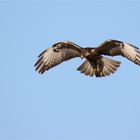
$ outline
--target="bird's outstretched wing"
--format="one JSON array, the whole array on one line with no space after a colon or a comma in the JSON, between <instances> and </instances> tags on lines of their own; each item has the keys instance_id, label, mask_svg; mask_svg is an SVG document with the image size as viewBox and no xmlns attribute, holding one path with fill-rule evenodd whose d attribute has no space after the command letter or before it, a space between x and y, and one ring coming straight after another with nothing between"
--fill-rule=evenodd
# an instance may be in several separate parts
<instances>
[{"instance_id":1,"label":"bird's outstretched wing","mask_svg":"<svg viewBox=\"0 0 140 140\"><path fill-rule=\"evenodd\" d=\"M140 65L140 53L139 49L135 46L131 44L122 42L117 40L108 40L103 43L97 48L96 49L96 53L99 54L107 55L112 56L120 55L127 58L128 59L134 63L138 65Z\"/></svg>"},{"instance_id":2,"label":"bird's outstretched wing","mask_svg":"<svg viewBox=\"0 0 140 140\"><path fill-rule=\"evenodd\" d=\"M48 70L53 67L63 62L64 61L77 57L80 57L81 47L71 42L67 41L63 42L59 42L55 44L51 47L44 51L38 56L39 58L35 64L34 66L35 66L37 71L42 74L47 70Z\"/></svg>"}]
</instances>

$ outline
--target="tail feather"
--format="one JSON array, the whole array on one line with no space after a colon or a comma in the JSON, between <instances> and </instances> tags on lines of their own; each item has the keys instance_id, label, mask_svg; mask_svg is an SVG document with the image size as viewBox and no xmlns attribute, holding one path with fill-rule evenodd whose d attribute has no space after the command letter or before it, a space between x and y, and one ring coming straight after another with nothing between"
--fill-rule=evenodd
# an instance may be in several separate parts
<instances>
[{"instance_id":1,"label":"tail feather","mask_svg":"<svg viewBox=\"0 0 140 140\"><path fill-rule=\"evenodd\" d=\"M97 77L102 77L110 75L110 74L115 72L120 65L120 62L115 60L114 60L104 57L100 56L102 57L97 58L99 59L90 60L86 60L77 70L86 75L91 76L95 75Z\"/></svg>"},{"instance_id":2,"label":"tail feather","mask_svg":"<svg viewBox=\"0 0 140 140\"><path fill-rule=\"evenodd\" d=\"M85 74L86 75L93 76L94 75L94 71L89 61L87 59L80 67L79 66L77 70L80 71L80 72Z\"/></svg>"}]
</instances>

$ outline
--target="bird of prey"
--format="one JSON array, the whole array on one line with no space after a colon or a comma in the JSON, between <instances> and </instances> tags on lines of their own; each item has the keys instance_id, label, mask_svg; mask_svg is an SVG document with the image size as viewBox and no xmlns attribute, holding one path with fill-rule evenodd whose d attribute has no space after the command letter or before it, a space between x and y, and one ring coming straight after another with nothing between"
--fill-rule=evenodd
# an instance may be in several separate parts
<instances>
[{"instance_id":1,"label":"bird of prey","mask_svg":"<svg viewBox=\"0 0 140 140\"><path fill-rule=\"evenodd\" d=\"M83 48L76 44L69 41L59 42L55 44L51 47L42 52L38 57L39 57L37 61L34 66L35 66L37 71L41 74L59 64L67 60L78 57L86 59L84 63L76 70L78 70L86 75L91 76L102 77L107 76L115 72L120 65L120 62L106 57L103 55L114 56L119 56L119 55L124 57L136 64L140 66L140 53L139 49L135 46L131 44L116 40L110 39L105 41L102 44L97 47L93 48L87 47L88 48Z\"/></svg>"}]
</instances>

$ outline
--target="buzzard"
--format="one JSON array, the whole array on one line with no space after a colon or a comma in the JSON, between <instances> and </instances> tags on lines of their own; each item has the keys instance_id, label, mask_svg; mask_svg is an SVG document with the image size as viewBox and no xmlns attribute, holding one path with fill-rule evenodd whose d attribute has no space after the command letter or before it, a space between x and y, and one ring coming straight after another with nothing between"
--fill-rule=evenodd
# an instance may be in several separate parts
<instances>
[{"instance_id":1,"label":"buzzard","mask_svg":"<svg viewBox=\"0 0 140 140\"><path fill-rule=\"evenodd\" d=\"M119 55L124 57L136 64L140 66L140 53L139 49L135 46L131 44L122 42L122 41L115 40L109 39L111 40L107 40L97 47L93 48L87 47L88 48L83 48L76 44L69 41L59 42L55 44L51 47L42 52L38 57L39 57L37 61L34 66L35 66L37 71L41 74L59 64L67 60L78 57L87 59L85 61L77 70L86 75L91 76L102 77L107 76L115 72L120 65L120 62L106 57L103 55L114 56L119 56Z\"/></svg>"}]
</instances>

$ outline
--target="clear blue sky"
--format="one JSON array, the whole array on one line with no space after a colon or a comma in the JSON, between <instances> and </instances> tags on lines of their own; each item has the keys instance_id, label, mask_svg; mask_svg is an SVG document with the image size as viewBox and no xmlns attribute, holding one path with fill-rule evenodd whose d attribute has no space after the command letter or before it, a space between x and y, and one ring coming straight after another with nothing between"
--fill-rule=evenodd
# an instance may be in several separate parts
<instances>
[{"instance_id":1,"label":"clear blue sky","mask_svg":"<svg viewBox=\"0 0 140 140\"><path fill-rule=\"evenodd\" d=\"M95 47L105 40L111 38L121 40L135 45L140 48L140 0L81 0L31 0L0 0L0 65L0 123L0 139L3 140L140 140L140 67L132 63L121 57L115 57L122 62L121 66L116 73L108 77L104 78L86 77L75 70L84 61L77 58L67 62L47 72L43 75L39 75L34 69L33 65L37 59L38 54L58 41L69 40L78 44L84 47L89 46Z\"/></svg>"}]
</instances>

